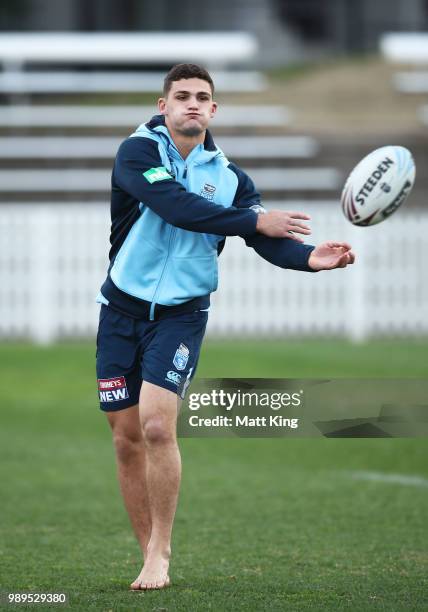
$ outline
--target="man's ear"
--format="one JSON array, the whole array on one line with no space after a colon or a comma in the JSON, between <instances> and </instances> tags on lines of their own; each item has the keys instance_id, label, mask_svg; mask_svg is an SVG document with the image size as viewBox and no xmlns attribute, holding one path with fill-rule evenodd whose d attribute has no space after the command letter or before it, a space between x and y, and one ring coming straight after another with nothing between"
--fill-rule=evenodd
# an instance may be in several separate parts
<instances>
[{"instance_id":1,"label":"man's ear","mask_svg":"<svg viewBox=\"0 0 428 612\"><path fill-rule=\"evenodd\" d=\"M163 98L159 98L158 101L158 109L160 113L160 114L165 115L166 113L166 100Z\"/></svg>"},{"instance_id":2,"label":"man's ear","mask_svg":"<svg viewBox=\"0 0 428 612\"><path fill-rule=\"evenodd\" d=\"M218 106L216 102L212 102L210 114L210 117L213 118L217 110Z\"/></svg>"}]
</instances>

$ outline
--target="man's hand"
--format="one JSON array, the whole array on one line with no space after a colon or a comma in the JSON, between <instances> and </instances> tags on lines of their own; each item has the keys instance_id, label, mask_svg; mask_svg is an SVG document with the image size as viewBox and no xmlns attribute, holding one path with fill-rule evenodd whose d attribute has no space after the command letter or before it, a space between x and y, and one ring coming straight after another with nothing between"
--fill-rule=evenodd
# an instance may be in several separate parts
<instances>
[{"instance_id":1,"label":"man's hand","mask_svg":"<svg viewBox=\"0 0 428 612\"><path fill-rule=\"evenodd\" d=\"M311 220L308 215L298 212L289 212L274 210L263 214L259 214L256 227L257 232L269 237L278 238L288 238L302 243L305 241L295 234L303 234L307 235L311 234L310 228L300 220Z\"/></svg>"},{"instance_id":2,"label":"man's hand","mask_svg":"<svg viewBox=\"0 0 428 612\"><path fill-rule=\"evenodd\" d=\"M353 264L355 260L355 256L351 249L351 245L343 242L328 242L318 245L311 253L308 262L309 267L316 271L325 270L329 270L337 268L344 268L349 264Z\"/></svg>"}]
</instances>

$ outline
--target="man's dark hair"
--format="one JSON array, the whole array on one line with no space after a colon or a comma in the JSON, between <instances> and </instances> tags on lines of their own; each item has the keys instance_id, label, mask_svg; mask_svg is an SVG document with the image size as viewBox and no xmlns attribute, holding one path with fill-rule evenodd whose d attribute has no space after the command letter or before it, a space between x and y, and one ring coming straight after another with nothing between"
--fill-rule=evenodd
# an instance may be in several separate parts
<instances>
[{"instance_id":1,"label":"man's dark hair","mask_svg":"<svg viewBox=\"0 0 428 612\"><path fill-rule=\"evenodd\" d=\"M173 66L166 75L164 82L163 94L165 98L170 90L173 82L178 80L196 78L204 80L210 84L212 95L214 95L214 82L206 69L198 65L190 63L182 63Z\"/></svg>"}]
</instances>

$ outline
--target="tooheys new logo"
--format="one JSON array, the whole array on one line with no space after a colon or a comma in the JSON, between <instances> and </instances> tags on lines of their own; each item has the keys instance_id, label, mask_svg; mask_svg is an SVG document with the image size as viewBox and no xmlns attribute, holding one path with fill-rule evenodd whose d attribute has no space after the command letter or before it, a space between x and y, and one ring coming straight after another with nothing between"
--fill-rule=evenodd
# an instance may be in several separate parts
<instances>
[{"instance_id":1,"label":"tooheys new logo","mask_svg":"<svg viewBox=\"0 0 428 612\"><path fill-rule=\"evenodd\" d=\"M380 181L384 174L388 172L389 168L395 164L393 160L387 157L377 167L377 168L371 175L357 195L356 200L359 204L364 205L365 199L378 183Z\"/></svg>"},{"instance_id":2,"label":"tooheys new logo","mask_svg":"<svg viewBox=\"0 0 428 612\"><path fill-rule=\"evenodd\" d=\"M126 399L130 397L127 389L125 377L121 376L122 377L118 377L107 379L98 379L99 397L101 402L108 402Z\"/></svg>"}]
</instances>

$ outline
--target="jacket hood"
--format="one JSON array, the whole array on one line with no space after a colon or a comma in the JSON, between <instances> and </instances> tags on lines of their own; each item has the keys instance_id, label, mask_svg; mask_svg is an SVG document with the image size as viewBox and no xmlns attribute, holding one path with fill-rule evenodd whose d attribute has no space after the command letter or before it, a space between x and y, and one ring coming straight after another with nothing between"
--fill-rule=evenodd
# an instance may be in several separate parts
<instances>
[{"instance_id":1,"label":"jacket hood","mask_svg":"<svg viewBox=\"0 0 428 612\"><path fill-rule=\"evenodd\" d=\"M142 136L148 131L162 136L167 139L167 147L175 150L179 156L179 153L165 123L165 115L154 115L150 121L139 126L133 136ZM195 164L205 163L217 156L221 156L225 157L221 149L217 147L209 130L206 130L206 133L204 143L196 146L191 153L193 158L193 154L196 153L195 149L199 149L195 160Z\"/></svg>"}]
</instances>

